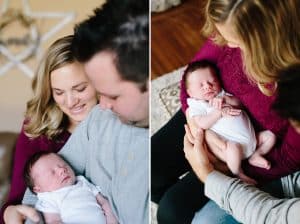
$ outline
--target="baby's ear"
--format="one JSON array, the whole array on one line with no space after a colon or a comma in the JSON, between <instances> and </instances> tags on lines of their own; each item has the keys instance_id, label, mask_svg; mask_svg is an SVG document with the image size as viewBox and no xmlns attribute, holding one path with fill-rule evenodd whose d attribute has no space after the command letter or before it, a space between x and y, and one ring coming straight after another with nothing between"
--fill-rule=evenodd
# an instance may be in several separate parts
<instances>
[{"instance_id":1,"label":"baby's ear","mask_svg":"<svg viewBox=\"0 0 300 224\"><path fill-rule=\"evenodd\" d=\"M33 187L33 192L35 193L39 193L41 191L40 187L36 186Z\"/></svg>"}]
</instances>

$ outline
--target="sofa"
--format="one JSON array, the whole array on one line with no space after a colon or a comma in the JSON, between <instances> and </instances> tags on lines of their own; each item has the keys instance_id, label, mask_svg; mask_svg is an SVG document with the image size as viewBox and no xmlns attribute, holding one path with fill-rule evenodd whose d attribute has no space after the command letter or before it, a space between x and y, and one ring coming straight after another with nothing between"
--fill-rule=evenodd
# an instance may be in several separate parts
<instances>
[{"instance_id":1,"label":"sofa","mask_svg":"<svg viewBox=\"0 0 300 224\"><path fill-rule=\"evenodd\" d=\"M15 150L15 146L18 135L17 133L9 132L0 132L0 206L2 207L3 204L6 199L9 190L11 174L13 158L14 150Z\"/></svg>"}]
</instances>

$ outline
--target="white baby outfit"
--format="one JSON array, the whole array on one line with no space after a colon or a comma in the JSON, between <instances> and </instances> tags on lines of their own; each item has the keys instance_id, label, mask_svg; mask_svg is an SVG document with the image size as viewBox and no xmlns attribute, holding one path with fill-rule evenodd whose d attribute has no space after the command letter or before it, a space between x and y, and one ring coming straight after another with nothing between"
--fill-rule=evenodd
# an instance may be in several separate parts
<instances>
[{"instance_id":1,"label":"white baby outfit","mask_svg":"<svg viewBox=\"0 0 300 224\"><path fill-rule=\"evenodd\" d=\"M77 180L76 184L59 189L55 191L49 192L37 193L38 201L36 205L36 209L42 212L49 213L59 213L64 224L105 224L106 222L104 214L100 205L97 203L96 196L100 191L97 187L89 182L82 176L77 176L76 179Z\"/></svg>"},{"instance_id":2,"label":"white baby outfit","mask_svg":"<svg viewBox=\"0 0 300 224\"><path fill-rule=\"evenodd\" d=\"M243 110L239 116L225 116L220 118L210 129L222 137L226 140L232 141L238 143L239 143L243 146L244 154L243 158L247 158L255 151L256 147L256 138L254 129L247 114ZM212 112L215 108L211 107L208 102L204 100L200 100L192 98L188 98L187 101L189 108L189 114L191 117L199 115L206 115ZM217 96L231 95L222 90Z\"/></svg>"}]
</instances>

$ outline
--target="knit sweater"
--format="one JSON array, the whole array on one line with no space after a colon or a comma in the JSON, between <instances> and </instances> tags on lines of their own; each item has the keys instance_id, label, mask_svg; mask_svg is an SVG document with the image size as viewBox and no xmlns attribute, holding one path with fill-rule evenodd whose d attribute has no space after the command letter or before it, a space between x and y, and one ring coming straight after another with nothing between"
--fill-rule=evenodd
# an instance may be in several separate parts
<instances>
[{"instance_id":1,"label":"knit sweater","mask_svg":"<svg viewBox=\"0 0 300 224\"><path fill-rule=\"evenodd\" d=\"M9 196L6 202L1 209L1 216L0 223L4 224L3 215L4 211L8 205L13 205L20 204L22 200L26 188L23 176L23 172L26 161L34 154L41 151L46 151L57 152L61 149L68 139L70 135L69 131L65 131L52 140L50 140L45 136L40 136L36 138L30 138L25 135L23 127L17 139L17 141L14 156L13 165L12 176Z\"/></svg>"},{"instance_id":2,"label":"knit sweater","mask_svg":"<svg viewBox=\"0 0 300 224\"><path fill-rule=\"evenodd\" d=\"M220 71L220 77L225 91L232 94L240 100L251 119L256 131L269 130L273 132L277 138L276 146L264 157L271 162L271 170L255 167L250 165L247 160L243 161L243 168L246 174L254 178L259 181L266 181L279 178L299 170L300 166L300 137L286 119L281 118L272 108L275 97L269 97L262 94L256 85L249 80L243 70L240 48L230 48L226 46L221 47L216 45L209 39L196 55L193 60L199 60L206 59L216 64ZM184 83L182 78L181 85L181 93L180 95L183 111L187 110L187 98L189 97L186 91Z\"/></svg>"}]
</instances>

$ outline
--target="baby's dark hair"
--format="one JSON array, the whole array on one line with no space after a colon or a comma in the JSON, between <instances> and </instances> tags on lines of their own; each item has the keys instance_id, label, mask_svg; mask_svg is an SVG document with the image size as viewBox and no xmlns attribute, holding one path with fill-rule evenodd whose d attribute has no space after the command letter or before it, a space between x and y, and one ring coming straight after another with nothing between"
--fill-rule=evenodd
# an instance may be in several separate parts
<instances>
[{"instance_id":1,"label":"baby's dark hair","mask_svg":"<svg viewBox=\"0 0 300 224\"><path fill-rule=\"evenodd\" d=\"M183 77L184 82L185 86L186 89L187 87L187 80L190 74L195 71L199 69L201 69L210 68L213 73L218 77L219 77L219 70L217 66L213 62L206 60L198 60L200 61L196 61L189 63L187 67L184 72Z\"/></svg>"},{"instance_id":2,"label":"baby's dark hair","mask_svg":"<svg viewBox=\"0 0 300 224\"><path fill-rule=\"evenodd\" d=\"M276 99L273 104L273 109L275 109L282 117L294 120L295 121L300 122L300 104L299 100L300 90L300 64L295 64L288 67L280 72L278 77L277 88L277 95Z\"/></svg>"},{"instance_id":3,"label":"baby's dark hair","mask_svg":"<svg viewBox=\"0 0 300 224\"><path fill-rule=\"evenodd\" d=\"M31 170L34 164L41 158L45 156L53 153L54 152L42 151L40 152L38 152L32 155L27 161L24 168L23 175L25 183L30 190L34 193L36 193L33 190L34 186L34 182L32 177L31 176Z\"/></svg>"}]
</instances>

